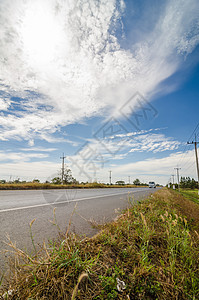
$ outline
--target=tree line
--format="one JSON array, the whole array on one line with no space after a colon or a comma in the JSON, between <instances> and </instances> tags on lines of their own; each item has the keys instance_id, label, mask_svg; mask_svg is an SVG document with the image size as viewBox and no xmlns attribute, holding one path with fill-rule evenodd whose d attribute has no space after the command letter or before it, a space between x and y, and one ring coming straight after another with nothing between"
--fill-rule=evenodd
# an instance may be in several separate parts
<instances>
[{"instance_id":1,"label":"tree line","mask_svg":"<svg viewBox=\"0 0 199 300\"><path fill-rule=\"evenodd\" d=\"M198 188L198 183L193 177L192 179L189 177L181 177L180 182L180 188L194 189ZM178 184L177 183L173 184L170 182L169 184L171 188L173 185L177 188L178 188Z\"/></svg>"}]
</instances>

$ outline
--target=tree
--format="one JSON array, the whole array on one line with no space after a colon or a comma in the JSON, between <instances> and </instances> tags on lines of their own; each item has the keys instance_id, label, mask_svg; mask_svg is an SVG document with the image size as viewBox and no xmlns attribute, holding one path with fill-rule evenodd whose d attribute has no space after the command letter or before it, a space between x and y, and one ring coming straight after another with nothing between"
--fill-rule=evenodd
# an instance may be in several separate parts
<instances>
[{"instance_id":1,"label":"tree","mask_svg":"<svg viewBox=\"0 0 199 300\"><path fill-rule=\"evenodd\" d=\"M64 171L63 182L63 184L77 184L78 182L72 175L72 171L68 168L67 167ZM54 184L62 184L62 180L61 176L56 176L58 177L55 177L50 181Z\"/></svg>"},{"instance_id":2,"label":"tree","mask_svg":"<svg viewBox=\"0 0 199 300\"><path fill-rule=\"evenodd\" d=\"M125 185L125 182L121 180L115 182L117 183L115 184L120 185Z\"/></svg>"},{"instance_id":3,"label":"tree","mask_svg":"<svg viewBox=\"0 0 199 300\"><path fill-rule=\"evenodd\" d=\"M181 177L180 186L182 188L188 188L193 189L197 188L197 183L192 177L192 179L189 177Z\"/></svg>"},{"instance_id":4,"label":"tree","mask_svg":"<svg viewBox=\"0 0 199 300\"><path fill-rule=\"evenodd\" d=\"M40 180L39 179L35 179L31 182L36 183L40 183Z\"/></svg>"},{"instance_id":5,"label":"tree","mask_svg":"<svg viewBox=\"0 0 199 300\"><path fill-rule=\"evenodd\" d=\"M69 184L74 182L75 181L76 181L74 177L73 179L72 172L69 168L68 168L64 170L63 183L65 184Z\"/></svg>"},{"instance_id":6,"label":"tree","mask_svg":"<svg viewBox=\"0 0 199 300\"><path fill-rule=\"evenodd\" d=\"M134 185L140 185L141 183L139 179L135 179L133 182Z\"/></svg>"},{"instance_id":7,"label":"tree","mask_svg":"<svg viewBox=\"0 0 199 300\"><path fill-rule=\"evenodd\" d=\"M61 178L59 177L55 177L50 181L54 184L61 184Z\"/></svg>"}]
</instances>

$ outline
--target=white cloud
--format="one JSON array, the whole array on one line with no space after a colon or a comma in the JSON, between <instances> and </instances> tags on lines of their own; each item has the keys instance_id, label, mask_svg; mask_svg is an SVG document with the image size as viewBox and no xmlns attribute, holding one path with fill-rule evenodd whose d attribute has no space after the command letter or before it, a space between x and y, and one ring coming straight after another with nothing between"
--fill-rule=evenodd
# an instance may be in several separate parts
<instances>
[{"instance_id":1,"label":"white cloud","mask_svg":"<svg viewBox=\"0 0 199 300\"><path fill-rule=\"evenodd\" d=\"M140 132L134 132L120 135L110 136L110 139L106 138L98 140L93 139L86 142L73 156L67 156L67 162L78 178L80 177L82 181L88 180L90 181L99 177L103 180L104 169L107 173L109 167L114 165L110 163L117 161L120 165L114 169L116 169L117 178L124 175L123 168L127 170L126 174L142 174L143 170L142 167L147 161L135 163L126 163L130 160L131 162L134 158L133 151L138 153L143 152L148 153L148 158L151 153L157 155L166 151L173 151L178 149L181 144L180 142L176 141L169 137L167 137L163 134L153 133L151 129ZM164 175L164 171L162 173L162 167L159 160L157 165L159 173ZM156 175L156 171L152 166L150 174ZM150 168L156 160L153 159ZM155 132L160 129L157 128L153 130ZM123 159L123 166L121 166L121 162ZM147 170L144 174L148 174Z\"/></svg>"},{"instance_id":2,"label":"white cloud","mask_svg":"<svg viewBox=\"0 0 199 300\"><path fill-rule=\"evenodd\" d=\"M32 139L31 140L30 139L28 143L29 145L30 146L34 146L34 140Z\"/></svg>"},{"instance_id":3,"label":"white cloud","mask_svg":"<svg viewBox=\"0 0 199 300\"><path fill-rule=\"evenodd\" d=\"M166 157L162 158L149 159L132 163L127 164L113 168L112 169L115 174L119 174L122 176L126 176L126 174L136 177L145 178L149 181L151 177L156 179L157 182L164 184L166 184L172 174L176 174L174 169L180 161L179 167L181 167L180 174L182 176L188 176L196 178L196 172L194 152L193 150L186 152L186 155L180 152L178 153L172 154Z\"/></svg>"},{"instance_id":4,"label":"white cloud","mask_svg":"<svg viewBox=\"0 0 199 300\"><path fill-rule=\"evenodd\" d=\"M29 161L33 158L39 159L43 158L47 158L48 156L48 154L36 153L31 153L15 152L11 152L5 151L7 152L0 151L0 161L19 161L23 162L25 161Z\"/></svg>"},{"instance_id":5,"label":"white cloud","mask_svg":"<svg viewBox=\"0 0 199 300\"><path fill-rule=\"evenodd\" d=\"M0 124L3 128L0 136L2 140L19 137L24 139L47 138L61 126L77 122L84 118L99 114L117 113L119 107L137 90L149 98L159 90L158 85L177 70L180 65L181 54L186 55L192 52L199 42L198 5L197 0L178 0L174 1L168 0L154 28L147 36L143 34L138 43L127 50L123 49L115 33L121 17L125 12L125 5L123 1L112 0L108 1L103 0L99 1L91 0L86 1L32 0L25 1L21 0L1 0L0 5L0 74L2 95L6 98L16 96L23 98L17 106L24 109L13 112L8 115L0 114ZM5 111L9 109L4 100L1 105Z\"/></svg>"},{"instance_id":6,"label":"white cloud","mask_svg":"<svg viewBox=\"0 0 199 300\"><path fill-rule=\"evenodd\" d=\"M58 149L56 148L49 148L35 147L31 147L27 148L22 148L19 150L27 152L26 151L28 152L30 151L33 152L31 151L42 152L50 152L55 151Z\"/></svg>"},{"instance_id":7,"label":"white cloud","mask_svg":"<svg viewBox=\"0 0 199 300\"><path fill-rule=\"evenodd\" d=\"M196 173L195 158L193 149L184 153L180 152L167 156L163 158L153 158L135 162L129 163L124 164L119 166L117 165L111 165L112 175L112 182L119 180L123 180L128 183L128 176L132 177L131 178L131 183L134 179L139 178L143 182L148 182L152 180L156 182L161 184L166 185L170 178L173 173L175 176L175 182L177 182L176 173L174 169L177 165L181 168L180 172L180 176L189 176L196 179L197 178ZM103 182L103 181L108 182L108 176L110 168L105 167L105 168L100 170L96 177Z\"/></svg>"},{"instance_id":8,"label":"white cloud","mask_svg":"<svg viewBox=\"0 0 199 300\"><path fill-rule=\"evenodd\" d=\"M91 180L97 180L103 182L109 182L109 170L112 169L112 182L119 180L124 180L128 183L128 176L131 176L131 183L135 178L139 178L141 181L146 182L153 180L158 183L163 184L167 183L171 175L175 173L174 167L178 166L181 167L180 176L188 176L196 178L196 172L194 150L192 150L185 153L180 152L161 158L154 158L125 164L120 166L112 164L103 166L98 169L96 174L94 177L92 170L89 171L89 167L85 165L85 169L90 175ZM34 178L38 178L43 181L49 180L59 174L61 169L61 164L48 161L42 161L42 156L40 161L33 162L20 159L19 155L16 152L15 157L12 153L13 162L5 163L0 163L1 175L1 179L9 179L11 175L13 180L13 178L19 178L27 180L31 180ZM85 181L90 179L80 170L73 167L72 170L73 176L80 181ZM6 153L3 158L3 160L6 156ZM175 181L177 180L175 176Z\"/></svg>"},{"instance_id":9,"label":"white cloud","mask_svg":"<svg viewBox=\"0 0 199 300\"><path fill-rule=\"evenodd\" d=\"M13 180L19 178L22 180L32 180L35 178L37 178L44 182L48 179L48 181L59 174L60 170L60 166L59 164L47 161L27 162L21 161L23 162L19 162L5 163L0 164L1 172L1 177L0 179Z\"/></svg>"},{"instance_id":10,"label":"white cloud","mask_svg":"<svg viewBox=\"0 0 199 300\"><path fill-rule=\"evenodd\" d=\"M0 98L0 111L7 111L10 105L10 100L5 98L5 99Z\"/></svg>"},{"instance_id":11,"label":"white cloud","mask_svg":"<svg viewBox=\"0 0 199 300\"><path fill-rule=\"evenodd\" d=\"M156 153L166 151L172 151L178 149L181 144L180 142L176 141L171 138L165 137L165 135L161 134L156 134L152 133L154 134L147 134L136 136L135 136L133 141L131 144L131 148L130 152L152 152Z\"/></svg>"},{"instance_id":12,"label":"white cloud","mask_svg":"<svg viewBox=\"0 0 199 300\"><path fill-rule=\"evenodd\" d=\"M89 144L86 144L84 149L78 152L84 151L87 147L88 148L92 149L100 153L106 157L113 159L120 159L125 156L132 152L151 152L156 153L160 152L177 150L181 144L179 141L177 141L170 137L163 135L165 134L153 133L161 129L157 128L158 129L152 129L135 132L131 132L124 134L118 134L99 139L100 140L91 139Z\"/></svg>"}]
</instances>

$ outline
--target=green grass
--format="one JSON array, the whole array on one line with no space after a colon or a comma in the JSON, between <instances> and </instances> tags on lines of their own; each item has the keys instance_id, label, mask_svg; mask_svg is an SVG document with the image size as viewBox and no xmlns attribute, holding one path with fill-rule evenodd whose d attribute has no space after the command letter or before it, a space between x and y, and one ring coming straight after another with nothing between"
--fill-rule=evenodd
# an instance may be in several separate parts
<instances>
[{"instance_id":1,"label":"green grass","mask_svg":"<svg viewBox=\"0 0 199 300\"><path fill-rule=\"evenodd\" d=\"M194 201L194 202L199 204L199 199L198 190L196 189L193 190L189 189L181 189L180 192L182 195L191 200Z\"/></svg>"},{"instance_id":2,"label":"green grass","mask_svg":"<svg viewBox=\"0 0 199 300\"><path fill-rule=\"evenodd\" d=\"M199 252L199 235L197 229L199 229L199 220L195 219L194 228L191 220L192 214L186 214L188 206L199 216L199 206L183 197L175 192L166 189L162 189L146 200L136 205L130 199L128 209L113 222L100 227L101 231L92 238L79 238L73 234L66 233L59 241L49 242L49 246L44 244L42 249L32 257L26 253L16 248L15 244L10 241L10 245L14 251L16 256L7 285L2 290L1 295L12 290L12 295L7 299L81 299L85 300L96 299L199 299ZM118 284L122 280L126 286L118 289ZM30 225L30 230L34 232L34 220ZM33 243L33 234L31 233Z\"/></svg>"}]
</instances>

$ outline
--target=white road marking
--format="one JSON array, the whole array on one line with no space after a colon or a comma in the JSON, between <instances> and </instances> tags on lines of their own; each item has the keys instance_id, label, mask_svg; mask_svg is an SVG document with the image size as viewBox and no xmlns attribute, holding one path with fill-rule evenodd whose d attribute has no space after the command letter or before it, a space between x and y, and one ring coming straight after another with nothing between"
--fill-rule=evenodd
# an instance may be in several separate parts
<instances>
[{"instance_id":1,"label":"white road marking","mask_svg":"<svg viewBox=\"0 0 199 300\"><path fill-rule=\"evenodd\" d=\"M110 194L99 196L95 196L87 198L83 198L71 200L57 202L51 203L37 204L39 205L28 206L22 207L12 208L0 210L0 213L4 212L8 212L12 211L21 210L32 208L47 206L55 205L60 204L74 202L78 202L92 199L96 198L100 198L114 196L128 194L134 193L141 192L140 189L139 191L135 191L131 192L130 191L123 193Z\"/></svg>"}]
</instances>

